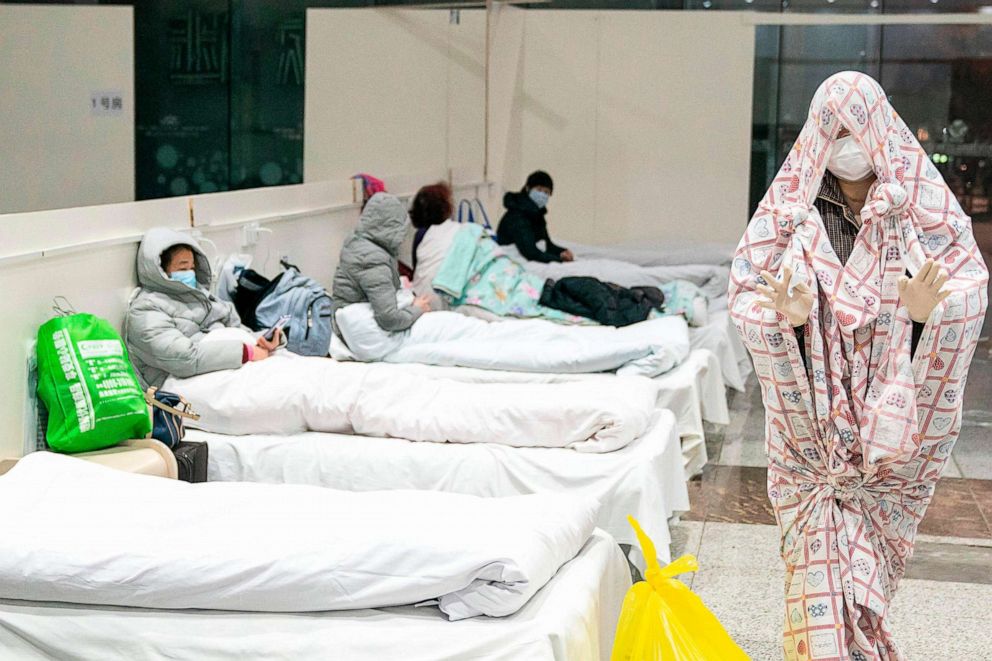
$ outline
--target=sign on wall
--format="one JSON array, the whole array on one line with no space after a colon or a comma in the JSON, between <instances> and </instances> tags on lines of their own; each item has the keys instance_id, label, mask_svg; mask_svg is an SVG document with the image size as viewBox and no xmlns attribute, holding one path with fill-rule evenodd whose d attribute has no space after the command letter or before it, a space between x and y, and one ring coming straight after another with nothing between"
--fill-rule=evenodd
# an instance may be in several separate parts
<instances>
[{"instance_id":1,"label":"sign on wall","mask_svg":"<svg viewBox=\"0 0 992 661\"><path fill-rule=\"evenodd\" d=\"M123 93L119 90L98 90L90 93L90 113L95 116L122 116L124 113L124 108Z\"/></svg>"}]
</instances>

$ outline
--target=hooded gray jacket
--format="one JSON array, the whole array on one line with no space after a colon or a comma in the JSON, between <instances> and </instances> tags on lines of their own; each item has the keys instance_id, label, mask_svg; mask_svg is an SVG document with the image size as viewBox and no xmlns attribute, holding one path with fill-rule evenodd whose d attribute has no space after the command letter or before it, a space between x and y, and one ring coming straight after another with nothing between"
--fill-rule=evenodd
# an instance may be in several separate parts
<instances>
[{"instance_id":1,"label":"hooded gray jacket","mask_svg":"<svg viewBox=\"0 0 992 661\"><path fill-rule=\"evenodd\" d=\"M205 343L201 341L210 330L223 327L237 327L241 323L233 304L218 300L204 289L211 281L211 269L207 258L191 236L169 229L157 228L147 231L140 244L137 257L137 276L140 289L132 296L124 321L123 336L133 363L143 387L160 387L168 376L187 377L219 370L239 368L242 364L243 346L237 339ZM198 289L193 289L184 284L169 279L161 267L161 254L176 244L186 244L193 248Z\"/></svg>"},{"instance_id":2,"label":"hooded gray jacket","mask_svg":"<svg viewBox=\"0 0 992 661\"><path fill-rule=\"evenodd\" d=\"M346 241L342 248L333 283L333 299L336 310L353 303L370 302L375 320L385 331L401 331L409 328L423 312L419 308L412 306L401 308L397 306L396 296L401 286L398 267L397 256L405 237L407 213L399 198L385 193L377 193L368 202L361 216L357 229Z\"/></svg>"}]
</instances>

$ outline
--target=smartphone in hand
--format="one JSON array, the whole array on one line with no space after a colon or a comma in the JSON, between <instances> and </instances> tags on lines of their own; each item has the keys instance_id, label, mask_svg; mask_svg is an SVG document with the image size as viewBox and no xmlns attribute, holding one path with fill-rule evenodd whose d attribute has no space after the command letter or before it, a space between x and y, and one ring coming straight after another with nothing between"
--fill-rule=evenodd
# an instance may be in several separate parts
<instances>
[{"instance_id":1,"label":"smartphone in hand","mask_svg":"<svg viewBox=\"0 0 992 661\"><path fill-rule=\"evenodd\" d=\"M282 329L290 320L292 316L284 315L277 320L275 324L265 331L262 336L266 340L271 342L274 338L277 330Z\"/></svg>"}]
</instances>

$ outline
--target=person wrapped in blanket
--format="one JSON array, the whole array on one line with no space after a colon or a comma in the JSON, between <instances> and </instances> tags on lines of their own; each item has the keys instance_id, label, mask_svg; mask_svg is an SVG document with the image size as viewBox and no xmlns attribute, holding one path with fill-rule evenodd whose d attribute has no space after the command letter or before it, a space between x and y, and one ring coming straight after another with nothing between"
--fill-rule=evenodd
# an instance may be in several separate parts
<instances>
[{"instance_id":1,"label":"person wrapped in blanket","mask_svg":"<svg viewBox=\"0 0 992 661\"><path fill-rule=\"evenodd\" d=\"M408 329L424 313L431 310L429 297L419 295L410 305L402 306L398 303L397 295L401 290L398 256L399 250L406 236L408 214L402 202L391 194L380 192L372 196L365 205L357 228L343 245L333 282L332 298L336 310L351 304L365 302L370 303L376 323L385 331L400 331ZM342 336L334 323L335 334Z\"/></svg>"},{"instance_id":2,"label":"person wrapped in blanket","mask_svg":"<svg viewBox=\"0 0 992 661\"><path fill-rule=\"evenodd\" d=\"M491 319L506 317L541 318L564 323L599 323L605 325L624 326L662 314L681 314L692 325L704 325L707 306L706 297L696 285L676 279L660 287L623 287L591 277L570 277L548 280L528 271L527 266L513 259L478 225L460 224L451 219L453 206L450 189L443 182L420 189L414 199L410 214L416 233L413 245L412 263L414 267L413 288L416 294L427 297L438 307L448 307L470 315Z\"/></svg>"},{"instance_id":3,"label":"person wrapped in blanket","mask_svg":"<svg viewBox=\"0 0 992 661\"><path fill-rule=\"evenodd\" d=\"M235 339L203 342L209 332L217 329L241 326L240 319L232 303L219 300L209 291L212 275L209 261L196 241L188 235L166 228L153 228L145 234L139 247L136 264L139 287L131 298L124 321L123 334L132 362L143 387L161 387L168 376L189 377L219 370L239 368L244 363L266 359L282 342L281 331L277 330L270 341L261 336L252 344Z\"/></svg>"},{"instance_id":4,"label":"person wrapped in blanket","mask_svg":"<svg viewBox=\"0 0 992 661\"><path fill-rule=\"evenodd\" d=\"M893 641L889 607L913 553L916 534L959 435L966 379L987 309L989 273L974 239L971 222L912 131L889 102L883 87L863 73L848 71L832 75L815 92L804 127L741 238L728 291L734 323L753 359L766 407L767 491L779 526L786 579L782 644L784 659L902 661L905 657Z\"/></svg>"}]
</instances>

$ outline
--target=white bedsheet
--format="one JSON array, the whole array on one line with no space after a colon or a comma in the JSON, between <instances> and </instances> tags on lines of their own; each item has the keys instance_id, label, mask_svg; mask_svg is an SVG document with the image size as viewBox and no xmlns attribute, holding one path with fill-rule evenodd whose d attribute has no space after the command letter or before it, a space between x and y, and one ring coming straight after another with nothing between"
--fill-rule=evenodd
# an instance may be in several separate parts
<instances>
[{"instance_id":1,"label":"white bedsheet","mask_svg":"<svg viewBox=\"0 0 992 661\"><path fill-rule=\"evenodd\" d=\"M440 311L424 315L408 330L400 332L383 331L376 322L369 304L359 302L336 311L335 319L348 347L336 337L332 338L331 355L339 360L379 361L397 363L413 363L533 372L588 373L616 370L619 374L653 376L665 373L680 363L688 353L690 346L688 327L684 319L672 316L649 320L622 327L564 325L543 320L505 319L491 322L454 312Z\"/></svg>"},{"instance_id":2,"label":"white bedsheet","mask_svg":"<svg viewBox=\"0 0 992 661\"><path fill-rule=\"evenodd\" d=\"M658 286L677 279L688 281L698 286L709 298L726 297L729 278L729 267L717 264L699 263L645 266L628 261L603 257L582 258L572 262L558 262L544 263L525 260L514 246L504 246L507 255L525 266L528 271L546 279L558 279L574 276L588 276L625 287Z\"/></svg>"},{"instance_id":3,"label":"white bedsheet","mask_svg":"<svg viewBox=\"0 0 992 661\"><path fill-rule=\"evenodd\" d=\"M733 389L743 392L746 378L750 371L750 360L742 342L733 324L727 305L727 297L725 291L722 296L710 300L707 323L701 327L690 329L690 340L692 349L707 349L717 356L725 384Z\"/></svg>"},{"instance_id":4,"label":"white bedsheet","mask_svg":"<svg viewBox=\"0 0 992 661\"><path fill-rule=\"evenodd\" d=\"M259 435L229 436L190 430L187 439L209 443L209 480L307 484L351 491L370 491L390 489L436 490L486 497L498 497L547 492L585 493L596 497L601 504L596 524L625 545L638 545L626 517L633 514L656 543L660 561L669 562L670 533L666 521L677 512L689 510L689 502L674 414L660 410L654 426L643 436L617 452L591 455L557 449L515 448L491 444L449 445L414 443L402 440L315 433L286 436ZM643 568L639 552L632 557Z\"/></svg>"},{"instance_id":5,"label":"white bedsheet","mask_svg":"<svg viewBox=\"0 0 992 661\"><path fill-rule=\"evenodd\" d=\"M458 383L446 378L375 369L375 365L338 362L332 359L299 357L282 350L264 361L249 363L236 370L219 371L186 379L167 379L164 389L184 395L202 418L191 426L219 433L237 434L318 431L402 438L415 441L508 443L516 446L565 447L587 452L608 452L624 446L645 432L654 413L656 390L650 380L637 377L616 377L606 393L581 381L551 387L543 384L509 385L494 383Z\"/></svg>"},{"instance_id":6,"label":"white bedsheet","mask_svg":"<svg viewBox=\"0 0 992 661\"><path fill-rule=\"evenodd\" d=\"M672 239L652 242L639 241L635 243L598 246L574 243L566 241L562 244L572 250L578 260L599 258L619 260L643 266L654 266L696 264L711 264L729 266L736 251L736 243L709 242Z\"/></svg>"},{"instance_id":7,"label":"white bedsheet","mask_svg":"<svg viewBox=\"0 0 992 661\"><path fill-rule=\"evenodd\" d=\"M579 494L539 494L500 499L427 491L347 492L310 486L233 483L194 484L128 473L50 452L36 452L24 458L0 480L0 516L5 530L0 538L0 595L13 599L175 609L197 608L270 612L296 612L388 607L438 599L441 611L454 620L481 615L502 616L514 613L585 545L593 531L598 503Z\"/></svg>"},{"instance_id":8,"label":"white bedsheet","mask_svg":"<svg viewBox=\"0 0 992 661\"><path fill-rule=\"evenodd\" d=\"M0 656L25 661L145 661L244 661L254 659L380 661L399 659L406 661L551 661L608 660L622 601L630 582L630 574L614 539L596 530L584 548L518 612L505 618L474 618L451 623L435 606L298 614L197 611L168 611L112 607L99 607L0 600Z\"/></svg>"}]
</instances>

